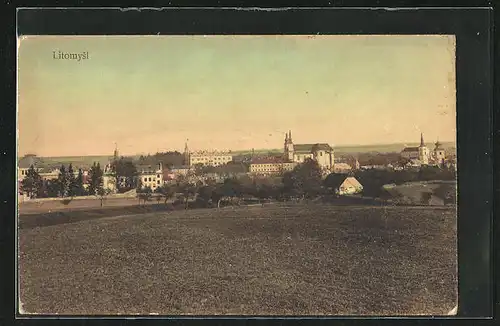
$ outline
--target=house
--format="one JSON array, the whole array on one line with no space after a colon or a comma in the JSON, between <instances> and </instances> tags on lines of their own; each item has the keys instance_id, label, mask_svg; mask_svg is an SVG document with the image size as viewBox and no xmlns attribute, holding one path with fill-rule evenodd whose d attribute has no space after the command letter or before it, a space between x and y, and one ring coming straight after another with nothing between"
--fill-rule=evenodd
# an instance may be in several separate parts
<instances>
[{"instance_id":1,"label":"house","mask_svg":"<svg viewBox=\"0 0 500 326\"><path fill-rule=\"evenodd\" d=\"M363 189L363 187L360 183L355 177L338 174L330 174L325 181L327 187L333 190L336 195L350 195L354 194L361 193Z\"/></svg>"},{"instance_id":2,"label":"house","mask_svg":"<svg viewBox=\"0 0 500 326\"><path fill-rule=\"evenodd\" d=\"M163 168L162 163L158 163L158 164L153 166L151 165L141 165L137 166L138 178L142 184L143 188L149 187L154 191L159 187L160 187L164 184L163 179Z\"/></svg>"}]
</instances>

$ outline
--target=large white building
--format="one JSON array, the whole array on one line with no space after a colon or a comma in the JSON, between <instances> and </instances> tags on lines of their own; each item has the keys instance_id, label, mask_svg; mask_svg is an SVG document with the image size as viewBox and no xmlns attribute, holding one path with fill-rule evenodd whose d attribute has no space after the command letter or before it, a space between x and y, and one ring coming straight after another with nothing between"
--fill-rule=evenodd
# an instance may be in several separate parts
<instances>
[{"instance_id":1,"label":"large white building","mask_svg":"<svg viewBox=\"0 0 500 326\"><path fill-rule=\"evenodd\" d=\"M228 152L216 151L198 151L194 152L188 152L188 165L191 166L199 165L210 166L218 166L227 164L233 160L232 154Z\"/></svg>"},{"instance_id":2,"label":"large white building","mask_svg":"<svg viewBox=\"0 0 500 326\"><path fill-rule=\"evenodd\" d=\"M271 157L267 158L257 158L252 160L249 166L249 173L259 175L264 175L281 174L288 171L292 171L297 164L298 163L292 162L288 162L282 158L274 158Z\"/></svg>"},{"instance_id":3,"label":"large white building","mask_svg":"<svg viewBox=\"0 0 500 326\"><path fill-rule=\"evenodd\" d=\"M322 169L325 174L332 172L335 164L333 148L329 145L325 143L305 144L294 144L292 138L291 131L285 134L284 149L284 155L280 158L265 158L252 160L249 168L251 173L258 174L279 174L287 171L291 171L297 165L304 162L308 159L312 159L316 161Z\"/></svg>"},{"instance_id":4,"label":"large white building","mask_svg":"<svg viewBox=\"0 0 500 326\"><path fill-rule=\"evenodd\" d=\"M302 163L307 159L312 159L316 161L319 165L325 172L329 172L333 171L334 167L334 153L333 149L330 145L326 143L304 144L294 144L292 139L291 130L285 137L284 150L284 159L289 162Z\"/></svg>"},{"instance_id":5,"label":"large white building","mask_svg":"<svg viewBox=\"0 0 500 326\"><path fill-rule=\"evenodd\" d=\"M138 177L141 183L143 188L150 187L154 191L160 187L164 185L163 170L162 163L158 163L158 164L154 166L148 165L141 165L137 167Z\"/></svg>"}]
</instances>

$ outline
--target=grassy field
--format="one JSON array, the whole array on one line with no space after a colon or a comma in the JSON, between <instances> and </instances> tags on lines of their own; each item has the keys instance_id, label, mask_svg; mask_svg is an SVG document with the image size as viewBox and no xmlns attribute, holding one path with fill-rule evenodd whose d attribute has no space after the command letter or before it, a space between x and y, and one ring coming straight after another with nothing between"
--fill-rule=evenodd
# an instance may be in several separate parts
<instances>
[{"instance_id":1,"label":"grassy field","mask_svg":"<svg viewBox=\"0 0 500 326\"><path fill-rule=\"evenodd\" d=\"M394 315L445 314L455 306L457 293L456 236L456 218L454 209L395 207L338 207L326 205L302 204L177 211L112 217L20 230L19 237L20 294L23 310L29 313L86 314L133 314L202 315L225 314L283 315Z\"/></svg>"}]
</instances>

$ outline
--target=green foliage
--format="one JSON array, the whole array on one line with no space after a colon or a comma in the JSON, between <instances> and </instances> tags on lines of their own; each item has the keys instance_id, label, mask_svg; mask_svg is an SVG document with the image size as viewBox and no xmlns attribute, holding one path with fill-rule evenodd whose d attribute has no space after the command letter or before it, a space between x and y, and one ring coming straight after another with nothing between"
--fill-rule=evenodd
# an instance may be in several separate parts
<instances>
[{"instance_id":1,"label":"green foliage","mask_svg":"<svg viewBox=\"0 0 500 326\"><path fill-rule=\"evenodd\" d=\"M67 175L67 183L68 187L67 191L67 195L71 197L79 195L77 192L78 192L80 187L77 183L77 179L79 178L74 176L74 171L71 163L70 163L68 168ZM83 188L83 184L82 182L82 186ZM82 180L83 182L83 177Z\"/></svg>"},{"instance_id":2,"label":"green foliage","mask_svg":"<svg viewBox=\"0 0 500 326\"><path fill-rule=\"evenodd\" d=\"M76 177L71 185L71 193L76 196L81 196L85 195L85 190L83 184L83 173L82 169L79 169L77 177Z\"/></svg>"},{"instance_id":3,"label":"green foliage","mask_svg":"<svg viewBox=\"0 0 500 326\"><path fill-rule=\"evenodd\" d=\"M59 174L57 179L57 183L59 187L59 192L58 190L59 196L60 196L64 198L70 195L70 189L71 179L72 179L69 174L69 171L67 171L64 165L61 165L59 172Z\"/></svg>"},{"instance_id":4,"label":"green foliage","mask_svg":"<svg viewBox=\"0 0 500 326\"><path fill-rule=\"evenodd\" d=\"M148 186L146 187L140 189L142 190L138 191L137 195L140 202L141 200L145 203L144 204L148 201L151 200L153 192L151 188Z\"/></svg>"},{"instance_id":5,"label":"green foliage","mask_svg":"<svg viewBox=\"0 0 500 326\"><path fill-rule=\"evenodd\" d=\"M22 181L21 186L21 190L25 193L31 198L41 197L43 190L43 181L41 177L32 164L27 172L27 174Z\"/></svg>"},{"instance_id":6,"label":"green foliage","mask_svg":"<svg viewBox=\"0 0 500 326\"><path fill-rule=\"evenodd\" d=\"M286 196L308 198L312 198L322 193L322 172L320 167L316 161L308 158L305 162L295 167L293 171L287 172L283 175L283 182L285 194Z\"/></svg>"},{"instance_id":7,"label":"green foliage","mask_svg":"<svg viewBox=\"0 0 500 326\"><path fill-rule=\"evenodd\" d=\"M213 194L216 189L216 186L212 185L204 185L198 189L198 196L199 200L203 203L204 206L208 206L212 199Z\"/></svg>"},{"instance_id":8,"label":"green foliage","mask_svg":"<svg viewBox=\"0 0 500 326\"><path fill-rule=\"evenodd\" d=\"M103 190L103 172L101 168L99 163L94 163L89 172L89 194L92 195L99 195Z\"/></svg>"},{"instance_id":9,"label":"green foliage","mask_svg":"<svg viewBox=\"0 0 500 326\"><path fill-rule=\"evenodd\" d=\"M45 186L46 196L49 197L58 197L59 191L59 186L57 182L57 180L49 180L45 182Z\"/></svg>"},{"instance_id":10,"label":"green foliage","mask_svg":"<svg viewBox=\"0 0 500 326\"><path fill-rule=\"evenodd\" d=\"M157 188L156 191L160 196L158 197L164 199L164 203L166 204L168 200L175 197L176 191L176 186L174 185L168 185L166 184L162 186Z\"/></svg>"},{"instance_id":11,"label":"green foliage","mask_svg":"<svg viewBox=\"0 0 500 326\"><path fill-rule=\"evenodd\" d=\"M118 160L112 162L111 167L112 174L116 181L116 186L118 191L123 192L130 190L137 186L136 181L137 169L133 162L122 157Z\"/></svg>"},{"instance_id":12,"label":"green foliage","mask_svg":"<svg viewBox=\"0 0 500 326\"><path fill-rule=\"evenodd\" d=\"M420 181L443 180L456 180L456 176L455 171L454 169L442 168L435 166L423 166L420 170L418 174L418 178Z\"/></svg>"}]
</instances>

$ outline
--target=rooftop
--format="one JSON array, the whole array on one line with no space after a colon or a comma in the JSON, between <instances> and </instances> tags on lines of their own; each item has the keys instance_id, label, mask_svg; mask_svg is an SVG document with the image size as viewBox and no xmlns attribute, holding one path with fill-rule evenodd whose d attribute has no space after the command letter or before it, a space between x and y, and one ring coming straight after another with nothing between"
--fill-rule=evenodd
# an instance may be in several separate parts
<instances>
[{"instance_id":1,"label":"rooftop","mask_svg":"<svg viewBox=\"0 0 500 326\"><path fill-rule=\"evenodd\" d=\"M317 150L331 151L333 150L331 146L329 144L325 143L317 143L315 144L294 144L294 151L297 152L310 153Z\"/></svg>"}]
</instances>

